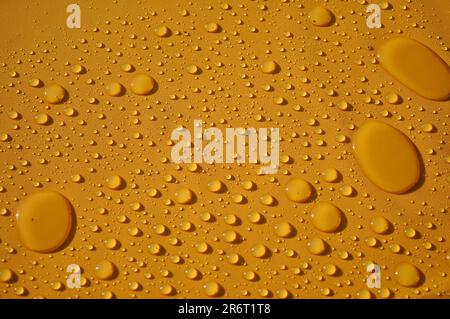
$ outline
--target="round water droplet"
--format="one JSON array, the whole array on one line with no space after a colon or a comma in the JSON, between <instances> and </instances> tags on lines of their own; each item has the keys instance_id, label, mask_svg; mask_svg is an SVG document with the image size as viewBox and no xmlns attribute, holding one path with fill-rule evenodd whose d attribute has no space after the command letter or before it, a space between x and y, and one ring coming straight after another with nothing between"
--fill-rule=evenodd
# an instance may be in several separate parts
<instances>
[{"instance_id":1,"label":"round water droplet","mask_svg":"<svg viewBox=\"0 0 450 319\"><path fill-rule=\"evenodd\" d=\"M236 265L240 263L241 259L240 255L235 253L231 253L227 255L227 261L231 264Z\"/></svg>"},{"instance_id":2,"label":"round water droplet","mask_svg":"<svg viewBox=\"0 0 450 319\"><path fill-rule=\"evenodd\" d=\"M134 69L133 65L128 63L123 64L121 66L121 70L125 72L132 72Z\"/></svg>"},{"instance_id":3,"label":"round water droplet","mask_svg":"<svg viewBox=\"0 0 450 319\"><path fill-rule=\"evenodd\" d=\"M163 235L168 233L168 229L165 225L161 224L156 224L153 228L154 232L159 235Z\"/></svg>"},{"instance_id":4,"label":"round water droplet","mask_svg":"<svg viewBox=\"0 0 450 319\"><path fill-rule=\"evenodd\" d=\"M41 80L37 78L32 78L34 79L30 79L29 82L30 86L35 87L36 87L40 86L42 82L41 81Z\"/></svg>"},{"instance_id":5,"label":"round water droplet","mask_svg":"<svg viewBox=\"0 0 450 319\"><path fill-rule=\"evenodd\" d=\"M228 214L224 216L224 220L226 224L231 225L235 225L237 224L239 219L238 218L236 215L232 214Z\"/></svg>"},{"instance_id":6,"label":"round water droplet","mask_svg":"<svg viewBox=\"0 0 450 319\"><path fill-rule=\"evenodd\" d=\"M381 9L386 10L391 8L391 4L387 1L381 1L380 4Z\"/></svg>"},{"instance_id":7,"label":"round water droplet","mask_svg":"<svg viewBox=\"0 0 450 319\"><path fill-rule=\"evenodd\" d=\"M209 182L208 183L208 189L212 192L217 193L221 192L224 186L222 182L221 181L217 179L214 179Z\"/></svg>"},{"instance_id":8,"label":"round water droplet","mask_svg":"<svg viewBox=\"0 0 450 319\"><path fill-rule=\"evenodd\" d=\"M228 230L223 233L223 238L225 242L229 243L233 243L237 241L239 237L239 236L235 231L231 230Z\"/></svg>"},{"instance_id":9,"label":"round water droplet","mask_svg":"<svg viewBox=\"0 0 450 319\"><path fill-rule=\"evenodd\" d=\"M160 26L156 28L155 28L154 32L157 36L162 37L166 37L170 35L171 33L170 29L168 27L164 26Z\"/></svg>"},{"instance_id":10,"label":"round water droplet","mask_svg":"<svg viewBox=\"0 0 450 319\"><path fill-rule=\"evenodd\" d=\"M135 291L139 290L141 287L140 283L135 281L131 281L133 282L129 282L128 286L130 290Z\"/></svg>"},{"instance_id":11,"label":"round water droplet","mask_svg":"<svg viewBox=\"0 0 450 319\"><path fill-rule=\"evenodd\" d=\"M261 70L263 73L270 74L276 73L279 69L279 66L275 61L271 60L267 60L261 64Z\"/></svg>"},{"instance_id":12,"label":"round water droplet","mask_svg":"<svg viewBox=\"0 0 450 319\"><path fill-rule=\"evenodd\" d=\"M188 204L193 202L194 196L193 192L188 188L184 187L182 187L175 192L175 201L181 204Z\"/></svg>"},{"instance_id":13,"label":"round water droplet","mask_svg":"<svg viewBox=\"0 0 450 319\"><path fill-rule=\"evenodd\" d=\"M343 185L340 189L340 193L345 196L348 197L352 196L354 192L354 190L352 186L350 185Z\"/></svg>"},{"instance_id":14,"label":"round water droplet","mask_svg":"<svg viewBox=\"0 0 450 319\"><path fill-rule=\"evenodd\" d=\"M262 218L263 218L261 214L257 212L251 212L248 214L248 218L250 222L256 224L260 222L261 222Z\"/></svg>"},{"instance_id":15,"label":"round water droplet","mask_svg":"<svg viewBox=\"0 0 450 319\"><path fill-rule=\"evenodd\" d=\"M155 255L159 255L162 251L163 250L161 246L158 244L157 243L153 243L148 246L150 254Z\"/></svg>"},{"instance_id":16,"label":"round water droplet","mask_svg":"<svg viewBox=\"0 0 450 319\"><path fill-rule=\"evenodd\" d=\"M389 248L391 251L392 252L396 254L400 252L402 249L402 248L399 244L395 243L394 243L390 245Z\"/></svg>"},{"instance_id":17,"label":"round water droplet","mask_svg":"<svg viewBox=\"0 0 450 319\"><path fill-rule=\"evenodd\" d=\"M323 271L326 275L331 276L337 275L338 269L335 264L327 264L323 267Z\"/></svg>"},{"instance_id":18,"label":"round water droplet","mask_svg":"<svg viewBox=\"0 0 450 319\"><path fill-rule=\"evenodd\" d=\"M285 299L289 297L290 295L289 291L287 289L283 288L276 290L276 296L281 299Z\"/></svg>"},{"instance_id":19,"label":"round water droplet","mask_svg":"<svg viewBox=\"0 0 450 319\"><path fill-rule=\"evenodd\" d=\"M275 201L274 197L269 194L265 194L260 198L260 202L265 205L268 206L272 206L275 202Z\"/></svg>"},{"instance_id":20,"label":"round water droplet","mask_svg":"<svg viewBox=\"0 0 450 319\"><path fill-rule=\"evenodd\" d=\"M278 236L284 238L291 237L294 233L294 229L292 225L290 223L286 222L279 222L275 227L275 231L277 235Z\"/></svg>"},{"instance_id":21,"label":"round water droplet","mask_svg":"<svg viewBox=\"0 0 450 319\"><path fill-rule=\"evenodd\" d=\"M110 239L106 239L104 242L105 247L109 249L116 249L118 246L118 241L114 238L108 238Z\"/></svg>"},{"instance_id":22,"label":"round water droplet","mask_svg":"<svg viewBox=\"0 0 450 319\"><path fill-rule=\"evenodd\" d=\"M322 6L318 6L316 7L315 7L309 12L308 17L312 24L323 27L326 26L330 25L333 20L333 15L331 11L326 8Z\"/></svg>"},{"instance_id":23,"label":"round water droplet","mask_svg":"<svg viewBox=\"0 0 450 319\"><path fill-rule=\"evenodd\" d=\"M200 253L204 254L208 252L210 250L210 246L205 242L200 242L195 245L196 250Z\"/></svg>"},{"instance_id":24,"label":"round water droplet","mask_svg":"<svg viewBox=\"0 0 450 319\"><path fill-rule=\"evenodd\" d=\"M205 294L210 297L216 297L220 295L222 290L222 288L220 284L214 281L212 281L204 284L203 287Z\"/></svg>"},{"instance_id":25,"label":"round water droplet","mask_svg":"<svg viewBox=\"0 0 450 319\"><path fill-rule=\"evenodd\" d=\"M38 113L34 118L36 123L40 125L46 125L50 124L51 120L51 118L48 114L44 113Z\"/></svg>"},{"instance_id":26,"label":"round water droplet","mask_svg":"<svg viewBox=\"0 0 450 319\"><path fill-rule=\"evenodd\" d=\"M118 82L112 82L106 85L106 93L111 96L116 97L120 95L121 95L124 90L123 85Z\"/></svg>"},{"instance_id":27,"label":"round water droplet","mask_svg":"<svg viewBox=\"0 0 450 319\"><path fill-rule=\"evenodd\" d=\"M173 286L169 285L165 285L160 288L160 291L162 295L167 295L165 296L171 295L175 293L175 288Z\"/></svg>"},{"instance_id":28,"label":"round water droplet","mask_svg":"<svg viewBox=\"0 0 450 319\"><path fill-rule=\"evenodd\" d=\"M216 24L218 23L210 22L212 23L209 23L205 25L205 30L206 28L207 32L214 33L219 32L221 29L220 25Z\"/></svg>"},{"instance_id":29,"label":"round water droplet","mask_svg":"<svg viewBox=\"0 0 450 319\"><path fill-rule=\"evenodd\" d=\"M83 72L84 71L84 67L82 65L76 64L77 65L73 65L72 68L72 72L76 74L79 74Z\"/></svg>"},{"instance_id":30,"label":"round water droplet","mask_svg":"<svg viewBox=\"0 0 450 319\"><path fill-rule=\"evenodd\" d=\"M109 280L113 278L114 277L117 270L114 264L111 262L107 260L103 260L96 264L95 269L95 274L98 279L105 280Z\"/></svg>"},{"instance_id":31,"label":"round water droplet","mask_svg":"<svg viewBox=\"0 0 450 319\"><path fill-rule=\"evenodd\" d=\"M239 204L243 203L245 198L242 194L233 194L231 197L233 202Z\"/></svg>"},{"instance_id":32,"label":"round water droplet","mask_svg":"<svg viewBox=\"0 0 450 319\"><path fill-rule=\"evenodd\" d=\"M312 239L308 241L307 246L308 250L313 254L315 255L319 255L323 254L326 250L326 243L320 238L312 238Z\"/></svg>"},{"instance_id":33,"label":"round water droplet","mask_svg":"<svg viewBox=\"0 0 450 319\"><path fill-rule=\"evenodd\" d=\"M382 234L386 233L389 229L390 227L390 223L387 219L382 216L377 216L373 218L370 224L371 228L374 232L378 234Z\"/></svg>"},{"instance_id":34,"label":"round water droplet","mask_svg":"<svg viewBox=\"0 0 450 319\"><path fill-rule=\"evenodd\" d=\"M8 268L0 268L0 282L6 283L10 282L13 277L13 272Z\"/></svg>"},{"instance_id":35,"label":"round water droplet","mask_svg":"<svg viewBox=\"0 0 450 319\"><path fill-rule=\"evenodd\" d=\"M377 239L373 237L369 237L365 239L365 243L370 247L376 247L378 243Z\"/></svg>"},{"instance_id":36,"label":"round water droplet","mask_svg":"<svg viewBox=\"0 0 450 319\"><path fill-rule=\"evenodd\" d=\"M322 177L326 182L333 183L337 182L339 180L340 174L335 168L328 168L322 173Z\"/></svg>"},{"instance_id":37,"label":"round water droplet","mask_svg":"<svg viewBox=\"0 0 450 319\"><path fill-rule=\"evenodd\" d=\"M256 274L255 272L251 271L247 271L243 273L243 276L246 280L251 281L255 280L257 275Z\"/></svg>"},{"instance_id":38,"label":"round water droplet","mask_svg":"<svg viewBox=\"0 0 450 319\"><path fill-rule=\"evenodd\" d=\"M198 270L194 268L190 268L185 270L185 276L189 279L194 280L199 278L200 274Z\"/></svg>"},{"instance_id":39,"label":"round water droplet","mask_svg":"<svg viewBox=\"0 0 450 319\"><path fill-rule=\"evenodd\" d=\"M407 263L401 263L396 267L395 272L395 278L398 283L405 287L416 287L420 283L421 275L420 271L417 267L411 264Z\"/></svg>"},{"instance_id":40,"label":"round water droplet","mask_svg":"<svg viewBox=\"0 0 450 319\"><path fill-rule=\"evenodd\" d=\"M20 204L17 210L17 221L19 236L22 242L28 249L39 252L45 253L54 251L64 244L68 237L72 228L72 207L70 203L64 196L57 192L53 191L40 191L25 198Z\"/></svg>"},{"instance_id":41,"label":"round water droplet","mask_svg":"<svg viewBox=\"0 0 450 319\"><path fill-rule=\"evenodd\" d=\"M400 102L400 98L396 93L393 92L389 93L386 97L386 98L388 102L388 103L393 104L398 104Z\"/></svg>"},{"instance_id":42,"label":"round water droplet","mask_svg":"<svg viewBox=\"0 0 450 319\"><path fill-rule=\"evenodd\" d=\"M267 257L269 252L267 247L266 246L262 244L259 244L252 247L251 251L253 255L254 256L258 258L263 258Z\"/></svg>"},{"instance_id":43,"label":"round water droplet","mask_svg":"<svg viewBox=\"0 0 450 319\"><path fill-rule=\"evenodd\" d=\"M198 66L194 65L188 65L186 68L186 71L187 69L188 73L193 74L198 74L200 70Z\"/></svg>"},{"instance_id":44,"label":"round water droplet","mask_svg":"<svg viewBox=\"0 0 450 319\"><path fill-rule=\"evenodd\" d=\"M408 238L412 238L411 239L416 237L417 233L415 229L413 228L407 228L404 233L405 233L405 234Z\"/></svg>"},{"instance_id":45,"label":"round water droplet","mask_svg":"<svg viewBox=\"0 0 450 319\"><path fill-rule=\"evenodd\" d=\"M248 190L250 190L254 189L255 185L252 181L246 180L241 183L243 189Z\"/></svg>"},{"instance_id":46,"label":"round water droplet","mask_svg":"<svg viewBox=\"0 0 450 319\"><path fill-rule=\"evenodd\" d=\"M131 82L130 85L132 92L138 95L147 95L153 92L156 87L156 81L151 77L145 74L139 74L134 77Z\"/></svg>"},{"instance_id":47,"label":"round water droplet","mask_svg":"<svg viewBox=\"0 0 450 319\"><path fill-rule=\"evenodd\" d=\"M106 182L107 187L113 190L116 190L121 189L125 186L125 182L121 176L117 175L111 175L107 177Z\"/></svg>"}]
</instances>

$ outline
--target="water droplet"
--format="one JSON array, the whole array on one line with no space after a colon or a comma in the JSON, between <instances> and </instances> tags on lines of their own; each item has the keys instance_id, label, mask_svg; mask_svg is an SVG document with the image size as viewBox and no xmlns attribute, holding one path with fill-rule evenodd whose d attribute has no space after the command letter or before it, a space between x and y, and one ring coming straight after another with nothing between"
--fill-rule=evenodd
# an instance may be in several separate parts
<instances>
[{"instance_id":1,"label":"water droplet","mask_svg":"<svg viewBox=\"0 0 450 319\"><path fill-rule=\"evenodd\" d=\"M204 284L203 287L205 294L210 297L216 297L220 295L222 290L222 288L220 284L214 281L212 281Z\"/></svg>"},{"instance_id":2,"label":"water droplet","mask_svg":"<svg viewBox=\"0 0 450 319\"><path fill-rule=\"evenodd\" d=\"M216 193L220 193L222 190L224 186L222 182L221 181L217 179L212 179L214 180L209 181L207 186L210 191Z\"/></svg>"},{"instance_id":3,"label":"water droplet","mask_svg":"<svg viewBox=\"0 0 450 319\"><path fill-rule=\"evenodd\" d=\"M66 95L66 91L61 85L57 84L53 84L46 87L44 93L45 100L49 103L53 104L57 104L61 103L64 99Z\"/></svg>"},{"instance_id":4,"label":"water droplet","mask_svg":"<svg viewBox=\"0 0 450 319\"><path fill-rule=\"evenodd\" d=\"M237 241L239 237L239 236L235 231L231 230L228 230L223 233L223 238L225 242L229 243L233 243Z\"/></svg>"},{"instance_id":5,"label":"water droplet","mask_svg":"<svg viewBox=\"0 0 450 319\"><path fill-rule=\"evenodd\" d=\"M36 123L40 125L46 125L50 124L51 120L51 118L48 114L44 113L38 113L34 118Z\"/></svg>"},{"instance_id":6,"label":"water droplet","mask_svg":"<svg viewBox=\"0 0 450 319\"><path fill-rule=\"evenodd\" d=\"M221 29L220 25L216 23L212 22L211 22L205 25L205 27L206 31L211 33L215 33L220 31Z\"/></svg>"},{"instance_id":7,"label":"water droplet","mask_svg":"<svg viewBox=\"0 0 450 319\"><path fill-rule=\"evenodd\" d=\"M302 203L307 201L310 199L313 190L311 185L306 181L300 178L295 178L286 184L286 193L289 200Z\"/></svg>"},{"instance_id":8,"label":"water droplet","mask_svg":"<svg viewBox=\"0 0 450 319\"><path fill-rule=\"evenodd\" d=\"M20 204L17 210L17 221L19 236L22 242L28 249L39 252L45 253L54 251L64 244L68 237L72 228L72 207L69 201L62 195L54 191L40 191L25 198Z\"/></svg>"},{"instance_id":9,"label":"water droplet","mask_svg":"<svg viewBox=\"0 0 450 319\"><path fill-rule=\"evenodd\" d=\"M13 277L13 272L8 268L0 268L0 282L7 283L11 281Z\"/></svg>"},{"instance_id":10,"label":"water droplet","mask_svg":"<svg viewBox=\"0 0 450 319\"><path fill-rule=\"evenodd\" d=\"M95 274L98 279L105 280L112 280L115 275L117 271L117 269L115 265L111 262L107 260L103 260L99 262L98 262L95 267Z\"/></svg>"},{"instance_id":11,"label":"water droplet","mask_svg":"<svg viewBox=\"0 0 450 319\"><path fill-rule=\"evenodd\" d=\"M330 203L324 202L320 202L315 204L311 211L311 216L312 224L319 230L325 232L334 232L338 229L341 224L342 220L342 213L339 208Z\"/></svg>"},{"instance_id":12,"label":"water droplet","mask_svg":"<svg viewBox=\"0 0 450 319\"><path fill-rule=\"evenodd\" d=\"M181 204L187 204L192 203L192 202L194 198L194 194L189 188L183 187L182 187L175 192L175 201Z\"/></svg>"},{"instance_id":13,"label":"water droplet","mask_svg":"<svg viewBox=\"0 0 450 319\"><path fill-rule=\"evenodd\" d=\"M313 24L320 27L329 26L333 20L333 15L331 11L326 8L322 6L316 6L310 12L309 11L308 18L311 22Z\"/></svg>"},{"instance_id":14,"label":"water droplet","mask_svg":"<svg viewBox=\"0 0 450 319\"><path fill-rule=\"evenodd\" d=\"M405 287L417 287L420 282L421 274L418 268L415 266L411 264L407 263L401 263L396 267L395 272L395 278L398 283Z\"/></svg>"},{"instance_id":15,"label":"water droplet","mask_svg":"<svg viewBox=\"0 0 450 319\"><path fill-rule=\"evenodd\" d=\"M160 26L156 28L155 28L154 32L157 36L162 37L166 37L170 35L171 33L170 29L168 27L164 26Z\"/></svg>"},{"instance_id":16,"label":"water droplet","mask_svg":"<svg viewBox=\"0 0 450 319\"><path fill-rule=\"evenodd\" d=\"M281 222L276 225L275 226L275 231L277 235L278 236L284 238L291 237L295 231L293 227L290 223L286 222Z\"/></svg>"},{"instance_id":17,"label":"water droplet","mask_svg":"<svg viewBox=\"0 0 450 319\"><path fill-rule=\"evenodd\" d=\"M416 40L404 37L395 37L384 42L378 51L378 55L381 65L394 77L407 87L423 97L433 100L447 100L450 96L450 71L449 67L445 61L431 49L420 42Z\"/></svg>"},{"instance_id":18,"label":"water droplet","mask_svg":"<svg viewBox=\"0 0 450 319\"><path fill-rule=\"evenodd\" d=\"M338 181L339 179L340 173L334 168L328 168L322 173L322 177L326 182L333 183Z\"/></svg>"},{"instance_id":19,"label":"water droplet","mask_svg":"<svg viewBox=\"0 0 450 319\"><path fill-rule=\"evenodd\" d=\"M269 252L267 247L265 245L261 244L258 244L253 247L252 247L251 251L253 255L254 256L258 258L263 258L267 257Z\"/></svg>"},{"instance_id":20,"label":"water droplet","mask_svg":"<svg viewBox=\"0 0 450 319\"><path fill-rule=\"evenodd\" d=\"M134 77L131 82L130 85L132 92L138 95L147 95L153 92L156 87L156 81L151 77L145 74L139 74Z\"/></svg>"},{"instance_id":21,"label":"water droplet","mask_svg":"<svg viewBox=\"0 0 450 319\"><path fill-rule=\"evenodd\" d=\"M389 229L390 227L390 223L387 219L382 216L377 216L373 218L370 224L371 228L374 232L378 234L382 234L386 233Z\"/></svg>"},{"instance_id":22,"label":"water droplet","mask_svg":"<svg viewBox=\"0 0 450 319\"><path fill-rule=\"evenodd\" d=\"M275 61L271 60L267 60L261 64L261 71L264 73L268 74L272 74L278 72L279 68L279 66Z\"/></svg>"},{"instance_id":23,"label":"water droplet","mask_svg":"<svg viewBox=\"0 0 450 319\"><path fill-rule=\"evenodd\" d=\"M200 274L198 270L194 268L189 268L185 270L185 276L189 279L194 280L199 278Z\"/></svg>"},{"instance_id":24,"label":"water droplet","mask_svg":"<svg viewBox=\"0 0 450 319\"><path fill-rule=\"evenodd\" d=\"M358 163L365 175L376 185L387 192L399 194L406 192L416 185L420 176L420 165L417 153L415 148L411 141L401 132L389 125L376 121L370 121L363 124L356 133L353 139L354 145L354 153Z\"/></svg>"},{"instance_id":25,"label":"water droplet","mask_svg":"<svg viewBox=\"0 0 450 319\"><path fill-rule=\"evenodd\" d=\"M113 190L116 190L121 189L125 186L125 182L121 176L117 175L111 175L107 177L106 182L107 187Z\"/></svg>"},{"instance_id":26,"label":"water droplet","mask_svg":"<svg viewBox=\"0 0 450 319\"><path fill-rule=\"evenodd\" d=\"M123 85L118 82L110 82L110 83L106 85L106 93L111 96L116 97L122 94L124 90Z\"/></svg>"},{"instance_id":27,"label":"water droplet","mask_svg":"<svg viewBox=\"0 0 450 319\"><path fill-rule=\"evenodd\" d=\"M313 254L315 255L319 255L323 254L326 250L327 247L325 242L320 238L312 238L312 239L308 241L307 246L308 250Z\"/></svg>"}]
</instances>

